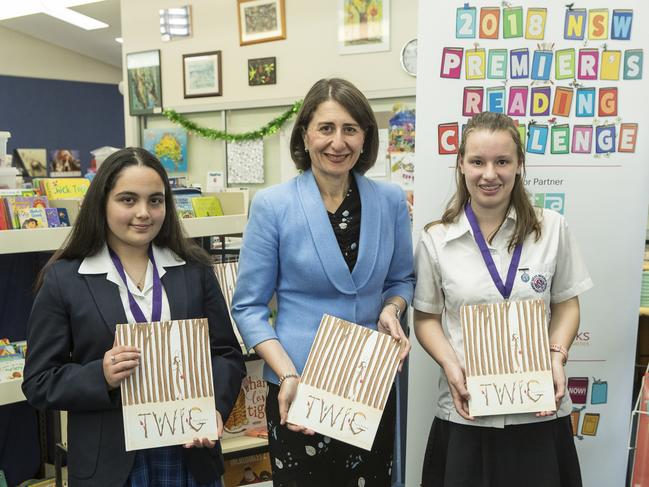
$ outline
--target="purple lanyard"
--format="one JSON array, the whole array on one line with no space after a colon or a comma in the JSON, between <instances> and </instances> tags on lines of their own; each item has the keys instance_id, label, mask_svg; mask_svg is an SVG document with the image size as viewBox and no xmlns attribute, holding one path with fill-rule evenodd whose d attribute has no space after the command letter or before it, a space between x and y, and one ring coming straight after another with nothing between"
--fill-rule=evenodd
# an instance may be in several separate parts
<instances>
[{"instance_id":1,"label":"purple lanyard","mask_svg":"<svg viewBox=\"0 0 649 487\"><path fill-rule=\"evenodd\" d=\"M516 272L520 260L522 249L522 244L516 245L513 252L512 259L510 263L505 284L502 281L483 235L481 231L475 215L469 202L465 206L465 213L473 231L475 240L481 252L484 261L490 274L492 279L498 290L505 300L509 299L512 291Z\"/></svg>"},{"instance_id":2,"label":"purple lanyard","mask_svg":"<svg viewBox=\"0 0 649 487\"><path fill-rule=\"evenodd\" d=\"M162 285L153 254L151 245L149 246L148 255L153 267L153 297L151 321L153 322L160 321L162 308ZM127 280L123 265L115 252L109 247L109 252L112 260L116 268L126 287L127 291L130 309L133 316L138 323L148 322L144 314L128 288Z\"/></svg>"}]
</instances>

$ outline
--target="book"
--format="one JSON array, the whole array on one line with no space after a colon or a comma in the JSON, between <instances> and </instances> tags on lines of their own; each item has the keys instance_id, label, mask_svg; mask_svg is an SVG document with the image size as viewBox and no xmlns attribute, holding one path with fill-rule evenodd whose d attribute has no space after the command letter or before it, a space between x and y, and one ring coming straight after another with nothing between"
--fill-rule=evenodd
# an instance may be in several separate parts
<instances>
[{"instance_id":1,"label":"book","mask_svg":"<svg viewBox=\"0 0 649 487\"><path fill-rule=\"evenodd\" d=\"M81 176L81 164L78 150L70 149L55 149L50 152L50 160L48 164L48 172L50 177L58 178L71 177L73 178Z\"/></svg>"},{"instance_id":2,"label":"book","mask_svg":"<svg viewBox=\"0 0 649 487\"><path fill-rule=\"evenodd\" d=\"M242 436L244 435L251 436L263 436L264 432L267 436L266 426L267 427L265 410L266 398L268 391L268 387L266 382L263 378L263 365L261 360L246 362L247 375L242 382L241 388L232 411L224 427L223 438Z\"/></svg>"},{"instance_id":3,"label":"book","mask_svg":"<svg viewBox=\"0 0 649 487\"><path fill-rule=\"evenodd\" d=\"M176 206L177 213L180 218L191 218L195 217L194 209L192 203L192 197L179 195L174 197Z\"/></svg>"},{"instance_id":4,"label":"book","mask_svg":"<svg viewBox=\"0 0 649 487\"><path fill-rule=\"evenodd\" d=\"M43 183L44 193L49 199L80 199L84 197L90 184L89 180L84 178L49 178L38 181Z\"/></svg>"},{"instance_id":5,"label":"book","mask_svg":"<svg viewBox=\"0 0 649 487\"><path fill-rule=\"evenodd\" d=\"M319 433L370 451L399 365L400 344L388 335L324 313L298 385L296 395L290 407L287 420L291 423L302 425Z\"/></svg>"},{"instance_id":6,"label":"book","mask_svg":"<svg viewBox=\"0 0 649 487\"><path fill-rule=\"evenodd\" d=\"M5 199L0 197L0 230L7 230L12 228L6 206Z\"/></svg>"},{"instance_id":7,"label":"book","mask_svg":"<svg viewBox=\"0 0 649 487\"><path fill-rule=\"evenodd\" d=\"M11 355L9 356L0 356L0 382L5 382L15 380L21 380L23 377L23 371L25 362L24 358L18 355Z\"/></svg>"},{"instance_id":8,"label":"book","mask_svg":"<svg viewBox=\"0 0 649 487\"><path fill-rule=\"evenodd\" d=\"M259 483L272 480L272 472L269 452L265 453L245 456L236 458L227 459L224 461L225 469L223 476L223 483L224 487L234 487Z\"/></svg>"},{"instance_id":9,"label":"book","mask_svg":"<svg viewBox=\"0 0 649 487\"><path fill-rule=\"evenodd\" d=\"M18 212L19 225L17 228L25 229L44 228L48 228L48 222L47 215L44 208L27 208L25 209L20 209Z\"/></svg>"},{"instance_id":10,"label":"book","mask_svg":"<svg viewBox=\"0 0 649 487\"><path fill-rule=\"evenodd\" d=\"M58 208L45 208L46 217L47 219L47 223L49 228L56 228L61 226L60 219L58 215Z\"/></svg>"},{"instance_id":11,"label":"book","mask_svg":"<svg viewBox=\"0 0 649 487\"><path fill-rule=\"evenodd\" d=\"M15 149L18 157L29 177L47 177L47 153L45 149L22 148L24 149Z\"/></svg>"},{"instance_id":12,"label":"book","mask_svg":"<svg viewBox=\"0 0 649 487\"><path fill-rule=\"evenodd\" d=\"M192 204L194 211L196 217L205 217L222 216L223 212L219 200L214 196L200 196L192 198Z\"/></svg>"},{"instance_id":13,"label":"book","mask_svg":"<svg viewBox=\"0 0 649 487\"><path fill-rule=\"evenodd\" d=\"M69 227L71 224L67 209L61 207L57 207L56 209L58 214L59 222L60 222L59 226L64 227Z\"/></svg>"},{"instance_id":14,"label":"book","mask_svg":"<svg viewBox=\"0 0 649 487\"><path fill-rule=\"evenodd\" d=\"M212 440L217 440L216 412L214 405L215 396L209 345L208 323L206 318L131 324L116 324L116 345L137 346L142 351L136 372L120 382L126 451L181 444L186 443L196 437L206 437Z\"/></svg>"}]
</instances>

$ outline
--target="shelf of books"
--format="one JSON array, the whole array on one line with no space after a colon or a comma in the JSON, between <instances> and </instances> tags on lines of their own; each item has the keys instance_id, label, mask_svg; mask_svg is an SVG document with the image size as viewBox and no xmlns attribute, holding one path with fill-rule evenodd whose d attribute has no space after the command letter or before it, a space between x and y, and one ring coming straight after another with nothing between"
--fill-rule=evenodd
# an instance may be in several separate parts
<instances>
[{"instance_id":1,"label":"shelf of books","mask_svg":"<svg viewBox=\"0 0 649 487\"><path fill-rule=\"evenodd\" d=\"M212 216L188 218L183 218L181 221L186 234L190 238L220 235L230 235L243 233L247 220L248 196L247 191L228 191L214 194L219 200L222 214L218 216ZM71 227L60 227L56 228L39 228L6 230L0 231L0 254L45 251L54 251L60 247L70 232Z\"/></svg>"},{"instance_id":2,"label":"shelf of books","mask_svg":"<svg viewBox=\"0 0 649 487\"><path fill-rule=\"evenodd\" d=\"M10 380L12 381L0 382L0 405L4 405L24 401L26 400L21 388L22 380Z\"/></svg>"}]
</instances>

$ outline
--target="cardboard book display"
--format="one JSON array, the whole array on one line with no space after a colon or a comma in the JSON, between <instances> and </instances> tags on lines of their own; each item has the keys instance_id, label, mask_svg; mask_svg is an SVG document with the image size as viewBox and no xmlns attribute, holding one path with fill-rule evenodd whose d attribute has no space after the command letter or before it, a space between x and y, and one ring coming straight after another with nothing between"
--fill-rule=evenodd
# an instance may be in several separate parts
<instances>
[{"instance_id":1,"label":"cardboard book display","mask_svg":"<svg viewBox=\"0 0 649 487\"><path fill-rule=\"evenodd\" d=\"M131 324L117 324L116 335L118 345L135 346L141 351L140 363L135 372L121 383L121 391L126 447L127 451L187 443L197 437L206 437L212 440L217 440L217 430L209 335L207 318Z\"/></svg>"},{"instance_id":2,"label":"cardboard book display","mask_svg":"<svg viewBox=\"0 0 649 487\"><path fill-rule=\"evenodd\" d=\"M390 336L350 322L325 314L322 320L302 374L296 397L289 410L288 421L310 428L317 432L370 451L398 367L401 345Z\"/></svg>"}]
</instances>

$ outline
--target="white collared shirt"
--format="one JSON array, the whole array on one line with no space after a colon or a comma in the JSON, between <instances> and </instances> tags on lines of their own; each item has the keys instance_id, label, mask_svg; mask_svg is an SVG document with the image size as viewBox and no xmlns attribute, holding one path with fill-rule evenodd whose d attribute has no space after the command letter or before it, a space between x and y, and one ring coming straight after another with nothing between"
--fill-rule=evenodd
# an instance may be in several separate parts
<instances>
[{"instance_id":1,"label":"white collared shirt","mask_svg":"<svg viewBox=\"0 0 649 487\"><path fill-rule=\"evenodd\" d=\"M114 283L118 286L123 309L125 311L127 323L133 323L137 322L131 311L128 298L127 288L111 259L107 246L105 243L101 250L97 253L84 259L78 270L78 274L106 274L106 279ZM149 261L142 291L140 291L126 272L128 287L136 302L147 319L151 321L153 296L153 269L151 261ZM166 273L165 267L184 265L184 261L172 251L166 248L153 245L153 253L160 278ZM171 319L169 302L163 285L162 290L162 310L161 317L162 321Z\"/></svg>"},{"instance_id":2,"label":"white collared shirt","mask_svg":"<svg viewBox=\"0 0 649 487\"><path fill-rule=\"evenodd\" d=\"M437 224L423 231L415 255L416 286L413 307L425 313L441 314L444 331L461 364L465 365L464 348L459 312L463 305L500 302L504 300L493 282L474 237L466 215L462 212L457 221L451 225ZM524 242L510 300L543 299L549 312L551 303L558 303L579 295L592 287L592 283L575 241L568 229L565 219L555 211L543 210L541 217L542 237L536 242L534 233L528 236ZM549 420L552 416L538 418L532 413L480 417L472 421L464 420L455 409L445 375L441 373L439 384L440 393L436 415L443 419L458 423L480 426L498 427ZM501 228L488 246L498 271L504 283L512 256L507 247L514 230L516 219L515 211L511 210ZM567 390L557 414L563 416L570 414L572 405Z\"/></svg>"}]
</instances>

